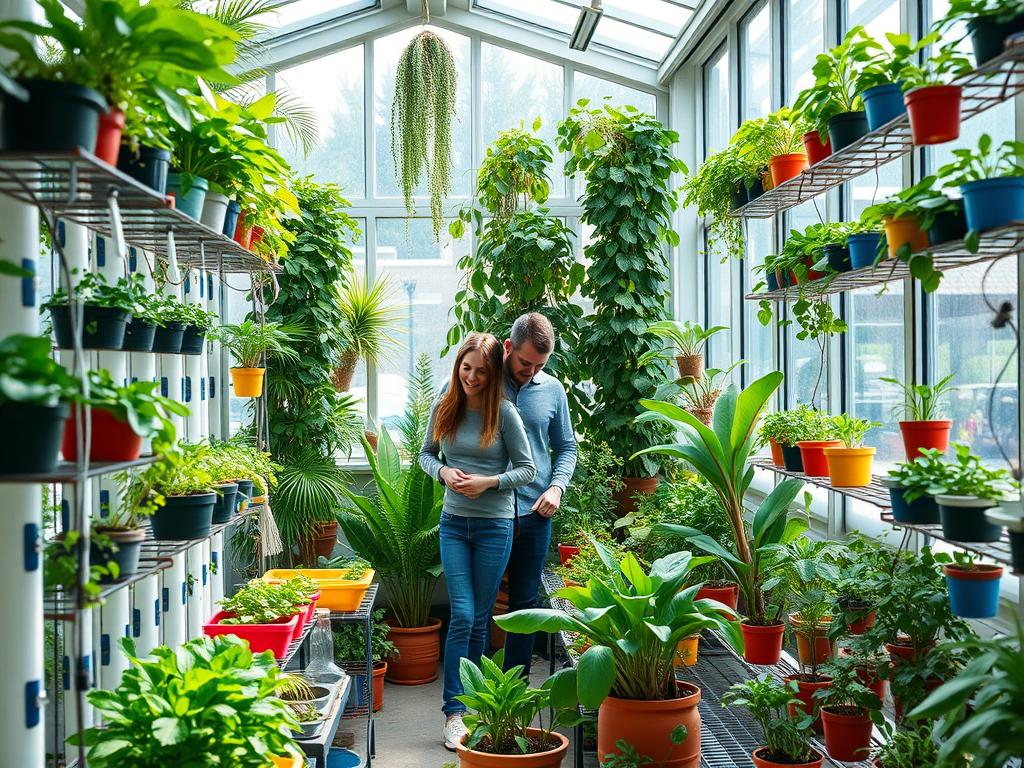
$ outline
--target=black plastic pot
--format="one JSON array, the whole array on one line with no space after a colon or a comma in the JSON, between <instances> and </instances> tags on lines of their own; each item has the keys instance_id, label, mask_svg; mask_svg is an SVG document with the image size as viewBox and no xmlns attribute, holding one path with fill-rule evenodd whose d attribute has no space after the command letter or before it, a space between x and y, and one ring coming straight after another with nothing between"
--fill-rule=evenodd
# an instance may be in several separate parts
<instances>
[{"instance_id":1,"label":"black plastic pot","mask_svg":"<svg viewBox=\"0 0 1024 768\"><path fill-rule=\"evenodd\" d=\"M833 153L838 152L858 140L869 132L867 119L865 111L846 112L836 115L829 119L827 125L830 142Z\"/></svg>"},{"instance_id":2,"label":"black plastic pot","mask_svg":"<svg viewBox=\"0 0 1024 768\"><path fill-rule=\"evenodd\" d=\"M35 79L24 79L17 81L29 92L29 101L23 102L9 95L3 96L3 107L0 119L0 149L10 152L64 152L80 148L92 153L95 149L100 116L107 112L107 104L101 95L93 89L72 83Z\"/></svg>"},{"instance_id":3,"label":"black plastic pot","mask_svg":"<svg viewBox=\"0 0 1024 768\"><path fill-rule=\"evenodd\" d=\"M6 437L0 441L0 475L5 475L52 472L57 465L65 423L70 409L65 405L49 406L12 402L0 404L0 433Z\"/></svg>"},{"instance_id":4,"label":"black plastic pot","mask_svg":"<svg viewBox=\"0 0 1024 768\"><path fill-rule=\"evenodd\" d=\"M799 446L781 446L783 454L785 469L792 472L803 472L804 469L801 452Z\"/></svg>"},{"instance_id":5,"label":"black plastic pot","mask_svg":"<svg viewBox=\"0 0 1024 768\"><path fill-rule=\"evenodd\" d=\"M171 152L167 150L144 146L140 146L137 155L127 145L121 145L116 168L162 195L166 194L167 178L170 164Z\"/></svg>"},{"instance_id":6,"label":"black plastic pot","mask_svg":"<svg viewBox=\"0 0 1024 768\"><path fill-rule=\"evenodd\" d=\"M84 305L83 310L82 335L82 348L95 349L120 350L123 346L127 324L132 319L129 311L117 308ZM69 305L58 305L49 308L57 347L69 349L74 347L74 338L71 322L71 309Z\"/></svg>"},{"instance_id":7,"label":"black plastic pot","mask_svg":"<svg viewBox=\"0 0 1024 768\"><path fill-rule=\"evenodd\" d=\"M731 209L734 210L739 208L747 203L747 192L745 184L742 180L740 181L734 182L731 192Z\"/></svg>"},{"instance_id":8,"label":"black plastic pot","mask_svg":"<svg viewBox=\"0 0 1024 768\"><path fill-rule=\"evenodd\" d=\"M981 16L968 22L968 28L977 65L980 66L1004 52L1004 45L1007 37L1017 32L1024 31L1024 12L1006 22L1000 23L996 21L991 17Z\"/></svg>"},{"instance_id":9,"label":"black plastic pot","mask_svg":"<svg viewBox=\"0 0 1024 768\"><path fill-rule=\"evenodd\" d=\"M988 522L985 516L985 511L996 504L989 502L979 506L962 506L949 503L948 499L957 497L938 497L938 504L944 537L949 540L959 542L994 542L1000 540L1002 527Z\"/></svg>"},{"instance_id":10,"label":"black plastic pot","mask_svg":"<svg viewBox=\"0 0 1024 768\"><path fill-rule=\"evenodd\" d=\"M153 352L168 354L178 354L181 350L185 324L181 322L169 322L166 327L157 327L155 333L152 349Z\"/></svg>"},{"instance_id":11,"label":"black plastic pot","mask_svg":"<svg viewBox=\"0 0 1024 768\"><path fill-rule=\"evenodd\" d=\"M852 269L849 247L843 244L832 243L824 246L824 251L828 261L829 267L836 272L844 272Z\"/></svg>"},{"instance_id":12,"label":"black plastic pot","mask_svg":"<svg viewBox=\"0 0 1024 768\"><path fill-rule=\"evenodd\" d=\"M241 512L241 506L243 502L247 502L253 495L253 480L241 479L237 481L238 487L236 499L236 505Z\"/></svg>"},{"instance_id":13,"label":"black plastic pot","mask_svg":"<svg viewBox=\"0 0 1024 768\"><path fill-rule=\"evenodd\" d=\"M747 202L752 202L765 193L762 177L758 176L752 185L746 188L746 196Z\"/></svg>"},{"instance_id":14,"label":"black plastic pot","mask_svg":"<svg viewBox=\"0 0 1024 768\"><path fill-rule=\"evenodd\" d=\"M126 351L141 352L151 352L156 330L155 324L139 317L133 317L126 327L122 349Z\"/></svg>"},{"instance_id":15,"label":"black plastic pot","mask_svg":"<svg viewBox=\"0 0 1024 768\"><path fill-rule=\"evenodd\" d=\"M238 483L225 483L216 485L217 498L214 505L212 516L212 522L216 524L229 522L238 512L236 502L238 489L239 487Z\"/></svg>"},{"instance_id":16,"label":"black plastic pot","mask_svg":"<svg viewBox=\"0 0 1024 768\"><path fill-rule=\"evenodd\" d=\"M945 211L937 214L928 233L929 242L932 246L956 240L960 240L966 237L968 230L963 199L953 200L957 207L957 211Z\"/></svg>"},{"instance_id":17,"label":"black plastic pot","mask_svg":"<svg viewBox=\"0 0 1024 768\"><path fill-rule=\"evenodd\" d=\"M1015 572L1019 573L1024 572L1024 532L1018 532L1010 530L1009 534L1011 554L1012 568Z\"/></svg>"},{"instance_id":18,"label":"black plastic pot","mask_svg":"<svg viewBox=\"0 0 1024 768\"><path fill-rule=\"evenodd\" d=\"M122 580L135 574L138 570L141 546L144 540L144 532L140 529L131 531L119 530L108 530L98 527L95 532L108 538L114 543L114 549L97 546L93 539L90 543L90 564L107 566L112 560L118 567L118 578L113 578L109 575L104 575L99 579L100 583L107 584Z\"/></svg>"},{"instance_id":19,"label":"black plastic pot","mask_svg":"<svg viewBox=\"0 0 1024 768\"><path fill-rule=\"evenodd\" d=\"M197 355L203 353L206 334L206 330L194 325L186 325L183 332L180 350L181 354Z\"/></svg>"},{"instance_id":20,"label":"black plastic pot","mask_svg":"<svg viewBox=\"0 0 1024 768\"><path fill-rule=\"evenodd\" d=\"M892 510L894 522L923 525L940 523L939 509L934 497L927 494L908 503L904 497L904 489L900 487L889 487Z\"/></svg>"},{"instance_id":21,"label":"black plastic pot","mask_svg":"<svg viewBox=\"0 0 1024 768\"><path fill-rule=\"evenodd\" d=\"M154 513L150 519L154 539L179 541L202 538L208 535L211 527L213 510L217 497L214 492L183 496L167 496L164 505Z\"/></svg>"}]
</instances>

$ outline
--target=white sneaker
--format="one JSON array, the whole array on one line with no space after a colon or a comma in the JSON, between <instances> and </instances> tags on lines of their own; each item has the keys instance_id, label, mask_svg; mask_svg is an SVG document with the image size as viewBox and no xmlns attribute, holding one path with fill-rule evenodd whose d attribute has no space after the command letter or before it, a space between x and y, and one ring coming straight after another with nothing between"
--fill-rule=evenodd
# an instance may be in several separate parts
<instances>
[{"instance_id":1,"label":"white sneaker","mask_svg":"<svg viewBox=\"0 0 1024 768\"><path fill-rule=\"evenodd\" d=\"M463 736L469 732L463 721L463 716L461 712L447 716L443 731L444 746L451 751L456 751L458 745L461 741Z\"/></svg>"}]
</instances>

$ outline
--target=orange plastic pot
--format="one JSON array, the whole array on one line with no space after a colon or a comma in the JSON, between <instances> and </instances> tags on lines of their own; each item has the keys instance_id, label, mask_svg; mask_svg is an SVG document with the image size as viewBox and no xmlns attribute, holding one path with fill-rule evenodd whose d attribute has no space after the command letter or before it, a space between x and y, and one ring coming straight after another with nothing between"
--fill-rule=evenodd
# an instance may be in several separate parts
<instances>
[{"instance_id":1,"label":"orange plastic pot","mask_svg":"<svg viewBox=\"0 0 1024 768\"><path fill-rule=\"evenodd\" d=\"M789 616L796 639L799 663L803 666L814 667L831 658L835 652L835 642L828 637L828 627L831 623L831 617L823 617L821 625L809 631L805 623L801 621L798 613L794 613Z\"/></svg>"},{"instance_id":2,"label":"orange plastic pot","mask_svg":"<svg viewBox=\"0 0 1024 768\"><path fill-rule=\"evenodd\" d=\"M767 747L759 747L752 753L751 758L755 768L779 768L784 766L784 768L820 768L823 763L824 757L816 751L813 753L818 756L811 761L804 763L797 764L791 763L780 763L769 760L764 757L767 753Z\"/></svg>"},{"instance_id":3,"label":"orange plastic pot","mask_svg":"<svg viewBox=\"0 0 1024 768\"><path fill-rule=\"evenodd\" d=\"M960 134L962 90L961 86L947 85L938 85L914 89L904 94L904 101L907 107L912 134L913 143L918 146L945 143L958 138Z\"/></svg>"},{"instance_id":4,"label":"orange plastic pot","mask_svg":"<svg viewBox=\"0 0 1024 768\"><path fill-rule=\"evenodd\" d=\"M781 446L772 438L769 442L773 464L778 467L785 467L784 457Z\"/></svg>"},{"instance_id":5,"label":"orange plastic pot","mask_svg":"<svg viewBox=\"0 0 1024 768\"><path fill-rule=\"evenodd\" d=\"M564 544L558 543L558 552L561 566L567 566L575 555L579 553L580 549L578 546Z\"/></svg>"},{"instance_id":6,"label":"orange plastic pot","mask_svg":"<svg viewBox=\"0 0 1024 768\"><path fill-rule=\"evenodd\" d=\"M736 610L738 602L738 585L734 584L730 584L723 586L702 586L695 595L694 599L710 599L715 600L728 606L734 610Z\"/></svg>"},{"instance_id":7,"label":"orange plastic pot","mask_svg":"<svg viewBox=\"0 0 1024 768\"><path fill-rule=\"evenodd\" d=\"M872 726L871 717L865 712L854 714L843 714L834 712L823 708L820 712L823 724L826 751L831 758L846 762L864 761L870 756Z\"/></svg>"},{"instance_id":8,"label":"orange plastic pot","mask_svg":"<svg viewBox=\"0 0 1024 768\"><path fill-rule=\"evenodd\" d=\"M765 191L769 191L775 187L770 170L767 170L761 173L762 185Z\"/></svg>"},{"instance_id":9,"label":"orange plastic pot","mask_svg":"<svg viewBox=\"0 0 1024 768\"><path fill-rule=\"evenodd\" d=\"M117 165L120 150L122 133L125 123L125 113L117 108L113 108L100 115L98 130L94 154L100 159L113 166Z\"/></svg>"},{"instance_id":10,"label":"orange plastic pot","mask_svg":"<svg viewBox=\"0 0 1024 768\"><path fill-rule=\"evenodd\" d=\"M551 732L550 737L558 741L558 746L548 751L531 754L496 754L467 749L461 742L456 746L460 764L463 768L558 768L564 760L570 743L566 737L556 732ZM543 732L537 728L527 728L527 734L538 738ZM469 736L463 736L463 741Z\"/></svg>"},{"instance_id":11,"label":"orange plastic pot","mask_svg":"<svg viewBox=\"0 0 1024 768\"><path fill-rule=\"evenodd\" d=\"M806 152L809 165L814 165L830 156L833 152L829 141L822 142L818 130L804 133L802 137Z\"/></svg>"},{"instance_id":12,"label":"orange plastic pot","mask_svg":"<svg viewBox=\"0 0 1024 768\"><path fill-rule=\"evenodd\" d=\"M241 397L253 398L262 396L265 368L233 368L230 371L235 397Z\"/></svg>"},{"instance_id":13,"label":"orange plastic pot","mask_svg":"<svg viewBox=\"0 0 1024 768\"><path fill-rule=\"evenodd\" d=\"M769 169L775 187L797 176L808 167L808 156L804 153L789 153L771 157L769 161Z\"/></svg>"},{"instance_id":14,"label":"orange plastic pot","mask_svg":"<svg viewBox=\"0 0 1024 768\"><path fill-rule=\"evenodd\" d=\"M935 448L944 453L948 448L952 424L952 420L946 419L939 420L919 421L900 421L899 424L905 448L906 458L910 461L921 455L921 449Z\"/></svg>"},{"instance_id":15,"label":"orange plastic pot","mask_svg":"<svg viewBox=\"0 0 1024 768\"><path fill-rule=\"evenodd\" d=\"M781 623L767 626L754 625L741 622L740 627L744 642L744 659L751 664L766 665L773 665L780 662L785 629L785 625Z\"/></svg>"},{"instance_id":16,"label":"orange plastic pot","mask_svg":"<svg viewBox=\"0 0 1024 768\"><path fill-rule=\"evenodd\" d=\"M872 477L871 473L873 458L876 452L875 447L860 447L854 448L838 447L824 448L831 484L836 487L867 487L871 482Z\"/></svg>"},{"instance_id":17,"label":"orange plastic pot","mask_svg":"<svg viewBox=\"0 0 1024 768\"><path fill-rule=\"evenodd\" d=\"M301 768L304 764L304 759L300 757L281 757L272 755L271 760L274 768Z\"/></svg>"},{"instance_id":18,"label":"orange plastic pot","mask_svg":"<svg viewBox=\"0 0 1024 768\"><path fill-rule=\"evenodd\" d=\"M237 221L233 239L243 247L249 249L252 235L252 225L248 223L249 215L247 211L242 211L239 215Z\"/></svg>"},{"instance_id":19,"label":"orange plastic pot","mask_svg":"<svg viewBox=\"0 0 1024 768\"><path fill-rule=\"evenodd\" d=\"M630 743L639 754L656 757L654 761L648 764L650 768L699 768L701 723L698 707L701 697L700 688L689 683L677 681L680 698L652 701L641 701L607 697L599 709L597 731L598 755L621 754L616 745L620 739ZM672 743L671 734L680 725L685 726L688 736L682 743L677 745Z\"/></svg>"},{"instance_id":20,"label":"orange plastic pot","mask_svg":"<svg viewBox=\"0 0 1024 768\"><path fill-rule=\"evenodd\" d=\"M889 216L883 216L883 223L890 257L895 258L902 247L909 244L911 253L927 249L929 245L928 233L921 228L921 221L915 214L897 217Z\"/></svg>"},{"instance_id":21,"label":"orange plastic pot","mask_svg":"<svg viewBox=\"0 0 1024 768\"><path fill-rule=\"evenodd\" d=\"M407 628L391 626L387 637L398 648L398 655L388 659L386 678L389 682L402 685L420 685L432 682L438 677L437 668L440 655L440 638L441 620L431 618L431 623L422 627Z\"/></svg>"},{"instance_id":22,"label":"orange plastic pot","mask_svg":"<svg viewBox=\"0 0 1024 768\"><path fill-rule=\"evenodd\" d=\"M695 665L697 661L699 645L700 635L692 635L679 641L677 645L677 651L674 663L675 667L684 666L689 667Z\"/></svg>"},{"instance_id":23,"label":"orange plastic pot","mask_svg":"<svg viewBox=\"0 0 1024 768\"><path fill-rule=\"evenodd\" d=\"M250 248L255 247L260 242L261 242L264 235L264 228L259 226L253 226L252 228L250 240Z\"/></svg>"},{"instance_id":24,"label":"orange plastic pot","mask_svg":"<svg viewBox=\"0 0 1024 768\"><path fill-rule=\"evenodd\" d=\"M828 465L824 452L826 448L842 445L839 440L822 440L820 441L798 441L797 446L800 450L804 474L810 477L825 477L829 475Z\"/></svg>"},{"instance_id":25,"label":"orange plastic pot","mask_svg":"<svg viewBox=\"0 0 1024 768\"><path fill-rule=\"evenodd\" d=\"M786 682L796 681L799 690L794 697L800 701L802 706L790 704L787 709L790 717L796 718L798 712L810 715L815 713L815 701L814 696L815 692L831 685L832 681L828 676L820 676L826 679L818 681L807 681L801 680L799 675L790 675L784 678ZM821 733L822 729L820 717L816 717L813 726L816 732Z\"/></svg>"}]
</instances>

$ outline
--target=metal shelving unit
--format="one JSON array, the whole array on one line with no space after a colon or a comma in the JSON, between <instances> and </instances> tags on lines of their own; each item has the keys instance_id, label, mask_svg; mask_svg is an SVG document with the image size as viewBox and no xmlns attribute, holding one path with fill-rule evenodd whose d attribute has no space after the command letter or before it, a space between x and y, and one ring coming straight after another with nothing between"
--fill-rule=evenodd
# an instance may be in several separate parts
<instances>
[{"instance_id":1,"label":"metal shelving unit","mask_svg":"<svg viewBox=\"0 0 1024 768\"><path fill-rule=\"evenodd\" d=\"M313 768L326 768L328 755L339 727L344 717L345 707L352 690L352 678L346 675L335 686L336 690L333 698L330 712L327 717L324 725L317 736L310 739L296 738L296 742L310 761Z\"/></svg>"},{"instance_id":2,"label":"metal shelving unit","mask_svg":"<svg viewBox=\"0 0 1024 768\"><path fill-rule=\"evenodd\" d=\"M120 462L92 462L86 467L80 469L76 463L63 461L59 463L52 473L6 474L0 475L0 483L14 483L49 484L53 483L70 484L147 465L155 462L157 457L152 455L147 455L132 461Z\"/></svg>"},{"instance_id":3,"label":"metal shelving unit","mask_svg":"<svg viewBox=\"0 0 1024 768\"><path fill-rule=\"evenodd\" d=\"M373 689L372 678L373 672L372 649L372 617L379 586L378 584L371 584L364 595L359 607L354 611L349 612L331 611L331 624L360 624L364 631L366 665L365 670L365 683L367 702L365 714L367 718L366 743L366 750L361 768L369 768L375 755L375 731L373 707ZM361 710L349 713L349 717L362 715Z\"/></svg>"}]
</instances>

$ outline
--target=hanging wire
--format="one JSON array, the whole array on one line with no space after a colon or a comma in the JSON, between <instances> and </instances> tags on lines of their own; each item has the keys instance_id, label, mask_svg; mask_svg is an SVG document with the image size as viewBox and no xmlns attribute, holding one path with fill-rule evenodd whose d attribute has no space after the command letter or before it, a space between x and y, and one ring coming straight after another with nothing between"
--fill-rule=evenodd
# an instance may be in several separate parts
<instances>
[{"instance_id":1,"label":"hanging wire","mask_svg":"<svg viewBox=\"0 0 1024 768\"><path fill-rule=\"evenodd\" d=\"M1019 480L1021 476L1021 468L1012 461L995 427L994 408L999 385L1014 359L1019 355L1020 343L1019 327L1013 318L1014 308L1010 301L1003 302L997 307L988 296L986 284L992 270L1002 259L992 261L986 269L981 282L981 291L983 300L993 316L991 326L995 329L1010 328L1013 333L1013 346L989 390L987 401L987 417L990 434L1004 460L1015 478Z\"/></svg>"}]
</instances>

